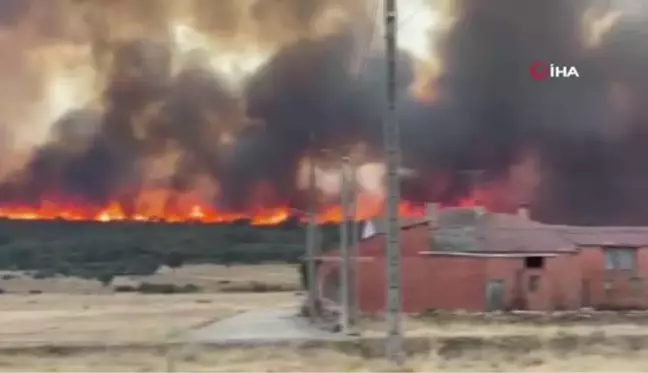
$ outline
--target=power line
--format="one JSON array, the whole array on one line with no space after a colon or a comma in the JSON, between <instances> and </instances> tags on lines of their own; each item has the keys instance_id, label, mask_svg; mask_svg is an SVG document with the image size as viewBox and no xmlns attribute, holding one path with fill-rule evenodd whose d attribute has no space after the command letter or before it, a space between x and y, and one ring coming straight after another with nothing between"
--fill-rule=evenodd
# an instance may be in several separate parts
<instances>
[{"instance_id":1,"label":"power line","mask_svg":"<svg viewBox=\"0 0 648 373\"><path fill-rule=\"evenodd\" d=\"M355 66L351 69L357 69L357 71L351 71L357 73L359 78L361 78L363 73L364 73L368 58L367 58L371 51L371 47L375 36L377 17L378 16L379 6L382 2L382 0L375 0L372 14L370 20L371 27L367 38L366 49L360 52L357 61L357 65L359 66Z\"/></svg>"}]
</instances>

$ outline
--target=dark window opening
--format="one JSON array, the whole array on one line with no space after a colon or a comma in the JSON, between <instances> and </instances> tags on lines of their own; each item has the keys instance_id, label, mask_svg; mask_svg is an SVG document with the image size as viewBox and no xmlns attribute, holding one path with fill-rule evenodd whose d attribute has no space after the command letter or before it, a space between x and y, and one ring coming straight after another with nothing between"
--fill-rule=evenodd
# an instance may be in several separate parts
<instances>
[{"instance_id":1,"label":"dark window opening","mask_svg":"<svg viewBox=\"0 0 648 373\"><path fill-rule=\"evenodd\" d=\"M525 268L528 269L540 269L544 267L544 257L526 257L525 260Z\"/></svg>"}]
</instances>

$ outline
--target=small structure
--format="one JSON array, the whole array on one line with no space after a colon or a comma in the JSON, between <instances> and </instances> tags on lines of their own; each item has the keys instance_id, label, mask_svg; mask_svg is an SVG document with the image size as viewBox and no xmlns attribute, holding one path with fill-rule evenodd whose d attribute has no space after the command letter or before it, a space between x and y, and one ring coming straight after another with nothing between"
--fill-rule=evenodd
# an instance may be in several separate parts
<instances>
[{"instance_id":1,"label":"small structure","mask_svg":"<svg viewBox=\"0 0 648 373\"><path fill-rule=\"evenodd\" d=\"M434 204L429 206L427 218L401 222L403 307L405 312L416 313L428 310L449 310L486 311L519 309L544 311L574 309L589 307L608 309L648 308L648 292L645 288L645 279L648 274L648 228L600 227L578 227L547 225L530 220L528 211L521 207L517 215L489 213L479 208L451 208L440 210ZM358 247L357 282L358 305L361 311L367 313L383 312L385 305L385 249L384 228L380 222L370 222ZM323 256L319 271L321 296L330 301L339 300L339 253L330 252Z\"/></svg>"}]
</instances>

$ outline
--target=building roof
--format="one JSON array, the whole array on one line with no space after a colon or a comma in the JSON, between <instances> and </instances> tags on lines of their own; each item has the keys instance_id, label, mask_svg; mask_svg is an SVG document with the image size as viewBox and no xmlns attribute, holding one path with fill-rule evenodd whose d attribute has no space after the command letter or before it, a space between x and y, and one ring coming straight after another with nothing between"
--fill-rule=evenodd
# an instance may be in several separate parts
<instances>
[{"instance_id":1,"label":"building roof","mask_svg":"<svg viewBox=\"0 0 648 373\"><path fill-rule=\"evenodd\" d=\"M471 217L468 209L450 210L439 213L439 221L436 235L442 243L436 250L503 252L552 252L571 251L584 246L648 246L648 227L587 227L556 225L549 225L527 219L514 214L485 213L481 214L474 212Z\"/></svg>"},{"instance_id":2,"label":"building roof","mask_svg":"<svg viewBox=\"0 0 648 373\"><path fill-rule=\"evenodd\" d=\"M515 252L552 252L573 251L576 245L571 241L560 235L558 231L549 226L520 217L516 215L492 213L482 213L468 209L450 209L446 211L442 211L439 215L437 228L431 232L437 245L431 245L431 250L437 251L506 253Z\"/></svg>"},{"instance_id":3,"label":"building roof","mask_svg":"<svg viewBox=\"0 0 648 373\"><path fill-rule=\"evenodd\" d=\"M379 219L374 219L366 221L362 233L362 239L366 239L375 235L380 234L386 234L387 230L387 220L383 218ZM427 224L429 220L423 217L405 217L400 219L400 228L403 229L409 228L416 225Z\"/></svg>"},{"instance_id":4,"label":"building roof","mask_svg":"<svg viewBox=\"0 0 648 373\"><path fill-rule=\"evenodd\" d=\"M411 229L415 240L406 240L402 243L419 247L415 252L470 254L544 254L572 252L582 247L593 246L648 246L648 227L584 227L544 224L516 214L491 213L469 208L445 208L438 211L434 222L429 218L405 218L400 221L401 229ZM386 219L378 219L367 223L363 235L364 240L386 233Z\"/></svg>"},{"instance_id":5,"label":"building roof","mask_svg":"<svg viewBox=\"0 0 648 373\"><path fill-rule=\"evenodd\" d=\"M644 246L648 246L648 227L583 227L563 226L555 228L560 232L560 234L568 240L578 246L629 246L633 247Z\"/></svg>"}]
</instances>

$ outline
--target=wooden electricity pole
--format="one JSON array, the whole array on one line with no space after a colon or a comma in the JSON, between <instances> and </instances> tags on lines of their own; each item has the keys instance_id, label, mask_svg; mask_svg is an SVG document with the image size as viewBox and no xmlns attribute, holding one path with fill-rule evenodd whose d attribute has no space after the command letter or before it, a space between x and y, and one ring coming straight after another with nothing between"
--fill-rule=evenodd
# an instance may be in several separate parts
<instances>
[{"instance_id":1,"label":"wooden electricity pole","mask_svg":"<svg viewBox=\"0 0 648 373\"><path fill-rule=\"evenodd\" d=\"M386 32L385 38L386 70L386 108L383 131L387 161L387 243L386 247L387 311L388 332L386 350L387 358L399 364L403 364L403 335L401 315L402 310L400 233L398 210L400 199L400 190L398 172L400 161L400 136L396 110L396 97L397 11L396 0L386 0L384 9Z\"/></svg>"}]
</instances>

